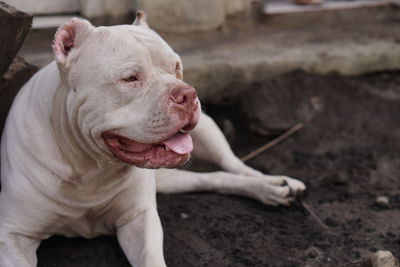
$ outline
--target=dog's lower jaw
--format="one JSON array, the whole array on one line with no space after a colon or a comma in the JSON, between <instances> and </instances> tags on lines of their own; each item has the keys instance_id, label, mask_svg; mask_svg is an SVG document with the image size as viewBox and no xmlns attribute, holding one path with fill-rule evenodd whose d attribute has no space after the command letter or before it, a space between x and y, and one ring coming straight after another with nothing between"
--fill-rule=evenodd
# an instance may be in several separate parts
<instances>
[{"instance_id":1,"label":"dog's lower jaw","mask_svg":"<svg viewBox=\"0 0 400 267\"><path fill-rule=\"evenodd\" d=\"M184 165L190 160L191 155L189 152L188 154L182 155L181 155L177 158L174 160L167 162L157 162L157 158L155 161L153 160L148 161L142 164L135 164L135 166L142 168L151 169L155 169L164 168L171 169L183 166Z\"/></svg>"}]
</instances>

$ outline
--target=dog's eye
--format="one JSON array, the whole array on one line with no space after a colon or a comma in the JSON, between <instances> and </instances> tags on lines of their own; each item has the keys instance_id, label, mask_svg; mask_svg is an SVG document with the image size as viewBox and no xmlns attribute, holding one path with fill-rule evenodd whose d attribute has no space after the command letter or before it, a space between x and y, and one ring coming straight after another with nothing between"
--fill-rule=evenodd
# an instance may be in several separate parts
<instances>
[{"instance_id":1,"label":"dog's eye","mask_svg":"<svg viewBox=\"0 0 400 267\"><path fill-rule=\"evenodd\" d=\"M179 62L176 62L175 67L175 71L181 71L181 66Z\"/></svg>"},{"instance_id":2,"label":"dog's eye","mask_svg":"<svg viewBox=\"0 0 400 267\"><path fill-rule=\"evenodd\" d=\"M183 79L182 74L182 67L180 63L178 62L176 62L175 67L175 72L176 78L181 80Z\"/></svg>"},{"instance_id":3,"label":"dog's eye","mask_svg":"<svg viewBox=\"0 0 400 267\"><path fill-rule=\"evenodd\" d=\"M124 82L133 82L138 80L137 76L135 75L133 75L131 76L122 80L126 81Z\"/></svg>"}]
</instances>

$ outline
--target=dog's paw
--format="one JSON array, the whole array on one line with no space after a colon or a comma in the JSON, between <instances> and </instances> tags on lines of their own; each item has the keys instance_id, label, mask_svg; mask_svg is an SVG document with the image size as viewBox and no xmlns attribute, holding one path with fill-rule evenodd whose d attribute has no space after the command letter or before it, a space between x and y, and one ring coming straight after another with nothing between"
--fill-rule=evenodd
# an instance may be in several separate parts
<instances>
[{"instance_id":1,"label":"dog's paw","mask_svg":"<svg viewBox=\"0 0 400 267\"><path fill-rule=\"evenodd\" d=\"M254 189L255 196L253 197L255 198L261 202L266 205L276 206L280 205L289 206L295 199L295 198L291 192L291 188L287 185L282 185L284 186L278 185L272 185L269 183L265 183L265 182L261 184L260 184L255 188Z\"/></svg>"},{"instance_id":2,"label":"dog's paw","mask_svg":"<svg viewBox=\"0 0 400 267\"><path fill-rule=\"evenodd\" d=\"M294 196L298 195L302 193L306 190L306 187L304 183L299 180L285 176L278 176L264 175L271 185L280 186L288 186L290 189L291 194Z\"/></svg>"}]
</instances>

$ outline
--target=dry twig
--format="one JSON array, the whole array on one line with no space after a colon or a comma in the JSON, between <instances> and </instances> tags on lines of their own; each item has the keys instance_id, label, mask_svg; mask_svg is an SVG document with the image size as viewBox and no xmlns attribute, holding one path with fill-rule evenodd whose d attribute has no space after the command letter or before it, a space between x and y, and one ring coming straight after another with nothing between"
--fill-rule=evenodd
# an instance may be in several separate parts
<instances>
[{"instance_id":1,"label":"dry twig","mask_svg":"<svg viewBox=\"0 0 400 267\"><path fill-rule=\"evenodd\" d=\"M304 124L303 123L299 123L281 135L264 145L257 149L253 151L247 155L241 158L242 161L245 162L255 157L261 153L276 145L277 144L286 139L295 133L300 130L304 127Z\"/></svg>"},{"instance_id":2,"label":"dry twig","mask_svg":"<svg viewBox=\"0 0 400 267\"><path fill-rule=\"evenodd\" d=\"M301 204L304 208L314 219L320 226L326 230L330 230L330 229L315 213L310 207L304 200L300 198L299 200Z\"/></svg>"},{"instance_id":3,"label":"dry twig","mask_svg":"<svg viewBox=\"0 0 400 267\"><path fill-rule=\"evenodd\" d=\"M245 156L240 159L244 162L245 162L257 156L263 152L267 150L281 142L300 130L304 127L304 123L299 123L281 135L264 145ZM311 208L304 200L300 199L299 200L300 202L303 207L310 215L322 228L326 230L330 230L330 229L316 214Z\"/></svg>"}]
</instances>

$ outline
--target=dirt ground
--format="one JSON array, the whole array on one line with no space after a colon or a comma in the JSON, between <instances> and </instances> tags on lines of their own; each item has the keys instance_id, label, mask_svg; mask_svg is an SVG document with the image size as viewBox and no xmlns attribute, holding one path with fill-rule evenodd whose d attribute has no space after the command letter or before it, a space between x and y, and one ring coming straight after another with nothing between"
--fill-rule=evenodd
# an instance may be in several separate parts
<instances>
[{"instance_id":1,"label":"dirt ground","mask_svg":"<svg viewBox=\"0 0 400 267\"><path fill-rule=\"evenodd\" d=\"M352 78L344 78L337 75L317 76L300 73L292 73L280 77L292 90L302 94L306 99L319 98L319 108L303 130L249 162L253 166L267 173L284 174L302 179L308 185L308 192L302 198L328 228L322 227L303 207L299 201L288 207L267 207L253 200L240 197L203 193L176 195L158 195L158 204L165 235L165 256L168 266L359 266L360 261L376 250L390 250L395 256L400 257L400 75L397 71ZM114 237L102 237L91 240L54 237L43 242L38 251L39 266L77 267L82 266L111 266L116 267L129 266ZM228 106L205 106L205 110L214 117L225 130L236 153L241 157L272 138L251 133L247 122L251 119L242 108L242 101L235 100ZM250 85L248 92L262 96L263 90L269 90L273 82ZM216 168L193 160L189 165L191 169L208 171ZM391 202L389 207L379 207L374 200L379 196L387 196ZM267 101L258 96L259 101Z\"/></svg>"}]
</instances>

